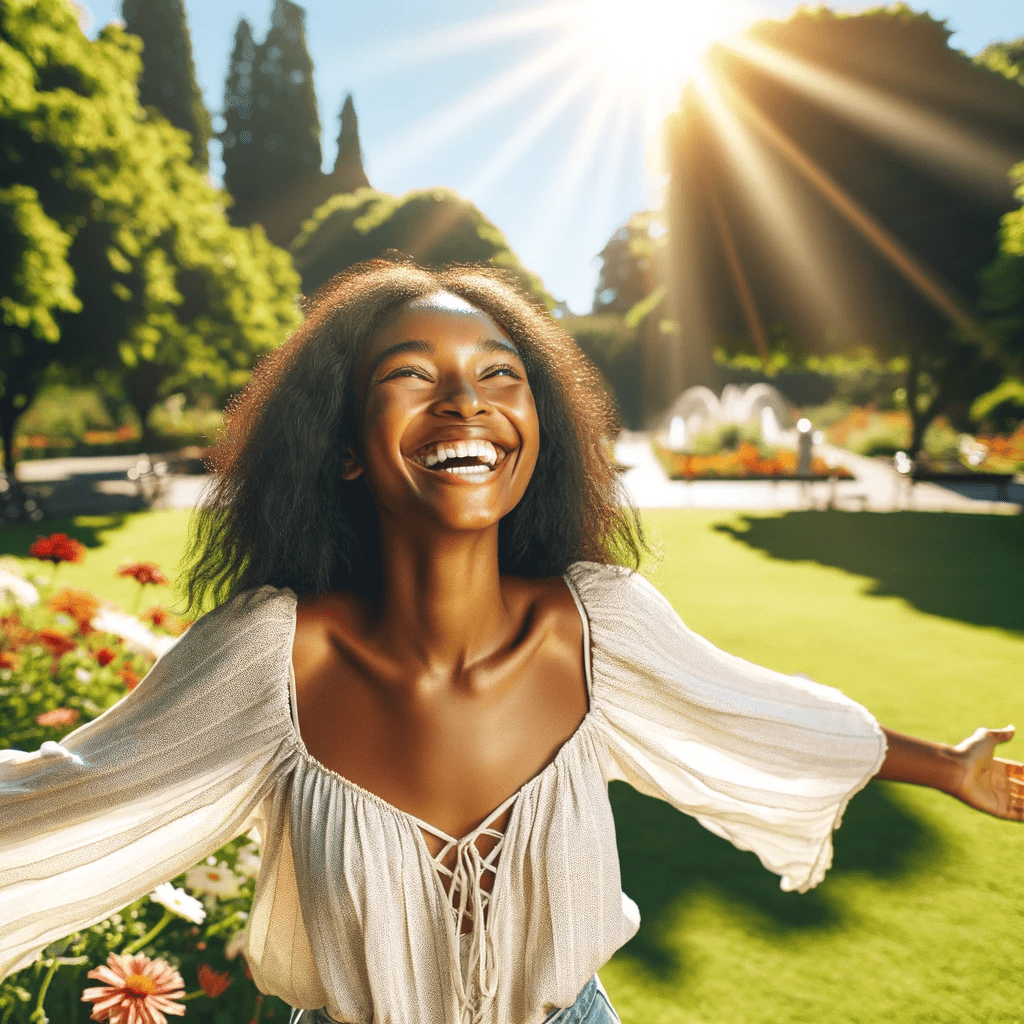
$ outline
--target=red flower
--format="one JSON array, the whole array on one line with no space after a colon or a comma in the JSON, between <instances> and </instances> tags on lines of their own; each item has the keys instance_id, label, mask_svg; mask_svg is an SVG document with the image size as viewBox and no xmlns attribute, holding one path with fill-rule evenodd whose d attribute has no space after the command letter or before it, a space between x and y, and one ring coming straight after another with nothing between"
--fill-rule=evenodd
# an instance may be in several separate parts
<instances>
[{"instance_id":1,"label":"red flower","mask_svg":"<svg viewBox=\"0 0 1024 1024\"><path fill-rule=\"evenodd\" d=\"M129 691L134 689L140 683L140 677L128 666L124 666L118 673L118 675L124 683L126 687Z\"/></svg>"},{"instance_id":2,"label":"red flower","mask_svg":"<svg viewBox=\"0 0 1024 1024\"><path fill-rule=\"evenodd\" d=\"M199 984L205 994L213 999L219 996L230 986L232 979L228 972L218 972L214 970L207 964L200 964L197 971Z\"/></svg>"},{"instance_id":3,"label":"red flower","mask_svg":"<svg viewBox=\"0 0 1024 1024\"><path fill-rule=\"evenodd\" d=\"M95 652L96 659L100 665L104 667L116 659L117 653L109 647L102 647Z\"/></svg>"},{"instance_id":4,"label":"red flower","mask_svg":"<svg viewBox=\"0 0 1024 1024\"><path fill-rule=\"evenodd\" d=\"M113 953L108 956L107 964L89 971L87 977L104 982L105 986L86 989L81 999L95 1004L89 1020L108 1021L112 1024L167 1024L165 1014L184 1016L186 1008L181 1002L173 1002L184 994L184 983L180 974L162 959L151 960L142 954L123 956Z\"/></svg>"},{"instance_id":5,"label":"red flower","mask_svg":"<svg viewBox=\"0 0 1024 1024\"><path fill-rule=\"evenodd\" d=\"M29 555L40 560L48 560L55 564L65 561L75 563L81 562L86 554L86 548L82 543L62 533L55 533L46 538L41 536L29 547Z\"/></svg>"},{"instance_id":6,"label":"red flower","mask_svg":"<svg viewBox=\"0 0 1024 1024\"><path fill-rule=\"evenodd\" d=\"M9 650L2 650L0 653L0 669L18 669L20 662L19 656L16 652Z\"/></svg>"},{"instance_id":7,"label":"red flower","mask_svg":"<svg viewBox=\"0 0 1024 1024\"><path fill-rule=\"evenodd\" d=\"M75 650L77 645L63 633L55 629L47 627L38 631L35 638L48 649L54 658L58 659L68 652Z\"/></svg>"},{"instance_id":8,"label":"red flower","mask_svg":"<svg viewBox=\"0 0 1024 1024\"><path fill-rule=\"evenodd\" d=\"M38 725L53 727L64 727L74 725L80 716L80 711L71 708L59 707L36 716L35 720Z\"/></svg>"},{"instance_id":9,"label":"red flower","mask_svg":"<svg viewBox=\"0 0 1024 1024\"><path fill-rule=\"evenodd\" d=\"M133 577L140 585L152 584L163 585L169 583L169 579L155 563L147 562L129 562L117 569L117 575L123 577Z\"/></svg>"}]
</instances>

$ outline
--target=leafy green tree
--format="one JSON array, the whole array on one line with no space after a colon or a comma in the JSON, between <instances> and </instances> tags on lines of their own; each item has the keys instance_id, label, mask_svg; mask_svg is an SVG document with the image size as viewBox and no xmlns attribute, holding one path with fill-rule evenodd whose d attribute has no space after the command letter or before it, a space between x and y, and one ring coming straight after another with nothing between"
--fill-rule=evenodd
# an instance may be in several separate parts
<instances>
[{"instance_id":1,"label":"leafy green tree","mask_svg":"<svg viewBox=\"0 0 1024 1024\"><path fill-rule=\"evenodd\" d=\"M340 271L364 259L379 257L393 249L431 267L454 262L486 263L509 272L529 293L551 310L555 304L538 277L524 268L502 234L473 204L450 191L438 188L411 192L400 198L368 188L349 193L336 195L319 207L304 225L291 248L306 293L313 292Z\"/></svg>"},{"instance_id":2,"label":"leafy green tree","mask_svg":"<svg viewBox=\"0 0 1024 1024\"><path fill-rule=\"evenodd\" d=\"M1013 41L999 42L991 44L985 48L975 57L975 61L992 70L1002 74L1007 78L1024 85L1024 36Z\"/></svg>"},{"instance_id":3,"label":"leafy green tree","mask_svg":"<svg viewBox=\"0 0 1024 1024\"><path fill-rule=\"evenodd\" d=\"M125 387L144 421L162 386L187 374L205 374L225 388L236 385L257 356L274 345L297 319L293 301L298 281L286 253L269 245L259 229L232 229L227 225L222 198L191 163L187 136L163 119L148 115L137 103L135 82L140 69L138 40L111 25L92 43L82 34L65 0L6 0L0 7L0 170L0 316L0 418L6 467L11 474L15 425L54 363L83 376L104 368L124 372Z\"/></svg>"},{"instance_id":4,"label":"leafy green tree","mask_svg":"<svg viewBox=\"0 0 1024 1024\"><path fill-rule=\"evenodd\" d=\"M1005 173L1024 153L1024 95L1019 86L948 46L949 29L929 16L900 6L848 16L804 8L786 21L756 24L747 35L748 46L718 45L709 54L709 93L690 86L669 126L670 182L667 195L672 313L682 326L686 369L676 381L666 372L665 401L685 383L706 383L714 347L752 351L757 338L784 337L799 351L820 356L868 345L883 361L901 355L907 368L905 390L914 430L907 444L919 451L927 425L938 413L965 422L973 397L990 388L997 369L978 342L979 271L994 259L999 218L1014 205ZM980 144L989 156L985 174L969 163ZM996 168L993 153L1008 154Z\"/></svg>"},{"instance_id":5,"label":"leafy green tree","mask_svg":"<svg viewBox=\"0 0 1024 1024\"><path fill-rule=\"evenodd\" d=\"M204 104L196 79L191 43L183 0L122 0L122 15L127 31L143 40L143 69L138 81L139 101L144 107L155 107L172 125L190 134L194 164L205 170L209 165L208 145L212 132L209 114Z\"/></svg>"}]
</instances>

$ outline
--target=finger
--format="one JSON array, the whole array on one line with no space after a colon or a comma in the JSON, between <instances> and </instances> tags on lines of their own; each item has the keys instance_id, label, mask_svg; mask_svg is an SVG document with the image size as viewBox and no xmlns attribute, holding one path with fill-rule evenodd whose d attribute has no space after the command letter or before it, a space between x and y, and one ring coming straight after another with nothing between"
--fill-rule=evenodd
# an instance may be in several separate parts
<instances>
[{"instance_id":1,"label":"finger","mask_svg":"<svg viewBox=\"0 0 1024 1024\"><path fill-rule=\"evenodd\" d=\"M1015 728L1012 724L1001 729L989 730L992 739L997 743L1007 742L1013 738L1015 734Z\"/></svg>"}]
</instances>

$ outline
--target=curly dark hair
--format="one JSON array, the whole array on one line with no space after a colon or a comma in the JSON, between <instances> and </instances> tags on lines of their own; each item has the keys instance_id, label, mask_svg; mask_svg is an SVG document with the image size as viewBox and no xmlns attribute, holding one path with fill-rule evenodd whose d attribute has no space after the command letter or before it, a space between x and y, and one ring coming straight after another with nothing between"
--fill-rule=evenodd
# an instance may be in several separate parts
<instances>
[{"instance_id":1,"label":"curly dark hair","mask_svg":"<svg viewBox=\"0 0 1024 1024\"><path fill-rule=\"evenodd\" d=\"M186 559L186 598L193 611L265 584L309 595L335 588L373 593L380 584L379 531L375 506L362 476L351 482L341 479L343 452L358 439L354 372L367 342L406 302L442 291L456 294L491 317L519 349L535 401L540 429L540 457L523 498L499 523L499 567L505 573L530 577L559 576L577 559L637 566L645 544L638 514L626 499L611 458L611 436L618 424L615 409L596 373L569 336L501 271L481 266L453 266L431 271L409 263L378 259L361 263L339 274L309 300L305 321L286 343L258 366L249 385L230 405L225 434L210 459L217 475L211 493L194 517L190 549Z\"/></svg>"}]
</instances>

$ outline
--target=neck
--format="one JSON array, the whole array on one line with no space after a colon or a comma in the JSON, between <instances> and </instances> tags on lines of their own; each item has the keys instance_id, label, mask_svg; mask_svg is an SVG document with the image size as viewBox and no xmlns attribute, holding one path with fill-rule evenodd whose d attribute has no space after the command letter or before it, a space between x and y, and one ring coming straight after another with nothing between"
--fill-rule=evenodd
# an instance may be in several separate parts
<instances>
[{"instance_id":1,"label":"neck","mask_svg":"<svg viewBox=\"0 0 1024 1024\"><path fill-rule=\"evenodd\" d=\"M390 530L386 521L381 522L382 582L378 623L381 637L394 657L421 664L425 669L455 674L494 651L504 641L509 613L504 600L498 568L498 525L483 531L410 533L405 523L401 529Z\"/></svg>"}]
</instances>

